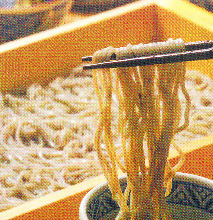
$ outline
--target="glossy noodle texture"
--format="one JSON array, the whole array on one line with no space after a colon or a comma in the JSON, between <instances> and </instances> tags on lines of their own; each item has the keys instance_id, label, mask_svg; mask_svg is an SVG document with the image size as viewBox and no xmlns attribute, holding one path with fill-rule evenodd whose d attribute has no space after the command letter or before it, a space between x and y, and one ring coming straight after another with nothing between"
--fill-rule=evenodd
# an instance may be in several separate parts
<instances>
[{"instance_id":1,"label":"glossy noodle texture","mask_svg":"<svg viewBox=\"0 0 213 220\"><path fill-rule=\"evenodd\" d=\"M180 148L175 141L174 136L188 127L189 123L189 116L191 105L190 97L185 86L185 79L186 67L185 63L175 63L173 64L168 64L152 66L93 70L94 84L98 98L100 111L99 118L99 122L94 142L102 170L106 178L113 197L117 202L120 207L120 211L116 219L161 219L169 219L169 216L164 199L165 195L168 195L171 189L171 182L176 172L182 165L184 161L184 156ZM93 62L97 63L108 61L113 53L116 53L116 59L120 60L133 57L152 55L160 53L184 51L184 44L181 39L175 40L170 39L166 42L154 43L145 45L141 44L135 46L129 45L127 47L117 48L109 47L96 52L93 56ZM118 115L116 131L121 140L119 148L113 137L114 133L112 127L112 105L113 97L118 103ZM175 167L171 167L168 160L170 146L174 146L180 155L180 161ZM127 174L127 187L124 193L121 190L119 183L117 169L119 168ZM130 195L130 206L127 205L127 200ZM106 153L103 149L103 144L108 152ZM180 102L183 100L184 104Z\"/></svg>"},{"instance_id":2,"label":"glossy noodle texture","mask_svg":"<svg viewBox=\"0 0 213 220\"><path fill-rule=\"evenodd\" d=\"M37 84L31 85L25 92L20 89L6 94L0 94L0 211L5 210L31 200L77 183L91 177L99 175L101 171L94 145L94 139L99 119L99 107L105 108L105 94L110 94L110 88L115 92L107 97L107 109L109 113L111 104L111 113L107 117L111 117L111 125L107 119L105 126L112 127L100 140L102 154L105 162L116 157L116 162L111 169L117 169L118 165L124 172L130 165L124 163L124 154L118 152L124 152L127 158L131 148L123 146L133 146L135 138L130 139L127 130L132 125L132 134L142 132L141 139L137 140L139 144L143 140L143 147L139 149L148 157L148 153L146 141L147 135L142 135L146 132L133 127L134 120L141 125L146 118L139 116L139 111L143 112L142 100L144 96L142 92L140 96L136 96L137 108L133 109L127 102L120 102L124 96L118 80L112 81L110 87L110 81L119 76L115 73L109 72L103 76L97 76L98 84L105 87L96 91L93 85L92 73L83 72L81 68L75 68L67 78L57 78L45 88ZM190 95L192 102L190 116L190 125L183 131L176 134L173 141L179 144L213 133L213 84L210 78L195 71L186 71L186 88ZM186 105L186 100L183 94L179 90L181 109ZM128 77L134 82L142 78L134 72L135 79L132 78L134 69ZM113 141L116 153L108 155L107 149L111 147ZM156 99L154 103L156 109L162 108ZM129 112L136 117L131 120L127 118ZM144 166L143 158L140 154L140 167ZM102 102L98 98L96 93L100 91ZM179 124L183 125L185 120L183 115ZM171 179L168 174L166 182L168 186ZM171 168L167 165L168 173L172 175ZM107 84L103 83L103 77L107 77ZM103 144L105 139L109 140L108 145ZM128 190L124 196L125 200L128 195ZM133 87L137 92L137 83ZM110 170L110 175L116 172ZM160 132L156 129L156 136ZM128 93L133 93L131 88ZM157 123L156 120L149 123ZM131 121L128 126L127 120ZM155 90L153 96L157 95ZM128 94L126 89L127 99Z\"/></svg>"}]
</instances>

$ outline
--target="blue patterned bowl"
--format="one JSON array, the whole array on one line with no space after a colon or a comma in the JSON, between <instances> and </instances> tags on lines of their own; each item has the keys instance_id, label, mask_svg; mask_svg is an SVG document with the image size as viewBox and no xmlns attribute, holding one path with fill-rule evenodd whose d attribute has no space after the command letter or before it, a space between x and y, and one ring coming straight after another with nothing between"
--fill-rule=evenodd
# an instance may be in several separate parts
<instances>
[{"instance_id":1,"label":"blue patterned bowl","mask_svg":"<svg viewBox=\"0 0 213 220\"><path fill-rule=\"evenodd\" d=\"M170 194L166 199L169 209L170 209L174 220L188 219L191 220L209 220L213 219L213 181L205 178L190 174L181 173L177 173L177 175L174 179L172 185L172 190ZM86 195L82 201L80 206L80 210L79 214L80 220L91 220L114 219L114 217L105 217L119 209L119 208L116 202L112 200L110 191L106 183L98 186L93 189ZM125 189L126 185L126 177L121 177L120 182L122 189Z\"/></svg>"},{"instance_id":2,"label":"blue patterned bowl","mask_svg":"<svg viewBox=\"0 0 213 220\"><path fill-rule=\"evenodd\" d=\"M23 7L17 8L13 7L15 0L9 0L7 5L3 4L0 5L0 44L10 41L36 33L40 31L46 30L57 26L62 20L69 8L72 4L73 0L60 0L48 1L44 3L33 6Z\"/></svg>"}]
</instances>

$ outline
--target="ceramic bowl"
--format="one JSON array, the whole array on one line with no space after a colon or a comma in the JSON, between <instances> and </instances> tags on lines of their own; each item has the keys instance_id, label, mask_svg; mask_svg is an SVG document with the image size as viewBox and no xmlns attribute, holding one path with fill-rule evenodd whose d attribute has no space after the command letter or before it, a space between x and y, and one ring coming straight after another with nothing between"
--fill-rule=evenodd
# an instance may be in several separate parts
<instances>
[{"instance_id":1,"label":"ceramic bowl","mask_svg":"<svg viewBox=\"0 0 213 220\"><path fill-rule=\"evenodd\" d=\"M206 178L190 174L181 173L177 173L176 177L173 179L172 188L170 195L166 197L166 201L171 212L174 220L188 219L193 220L201 219L208 220L213 219L213 180L206 179ZM90 190L82 201L80 207L79 216L81 220L89 220L114 219L114 217L104 217L109 215L109 213L113 213L114 211L120 209L116 202L112 200L110 191L108 187L106 182ZM126 186L126 177L120 178L120 183L123 190Z\"/></svg>"},{"instance_id":2,"label":"ceramic bowl","mask_svg":"<svg viewBox=\"0 0 213 220\"><path fill-rule=\"evenodd\" d=\"M102 11L108 10L114 8L130 3L137 0L75 0L74 3L73 8L71 8L75 11L86 12L92 13L96 13Z\"/></svg>"},{"instance_id":3,"label":"ceramic bowl","mask_svg":"<svg viewBox=\"0 0 213 220\"><path fill-rule=\"evenodd\" d=\"M55 0L53 1L48 1L44 3L40 4L34 6L15 8L11 6L7 8L2 6L5 6L0 4L0 44L7 42L36 33L40 31L46 30L57 26L61 22L69 8L72 4L73 0Z\"/></svg>"}]
</instances>

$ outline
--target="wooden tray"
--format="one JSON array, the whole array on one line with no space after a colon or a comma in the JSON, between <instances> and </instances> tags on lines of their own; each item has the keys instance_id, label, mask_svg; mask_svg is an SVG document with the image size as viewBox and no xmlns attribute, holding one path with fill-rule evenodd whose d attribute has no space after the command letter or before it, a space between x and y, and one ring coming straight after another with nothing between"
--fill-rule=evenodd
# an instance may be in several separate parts
<instances>
[{"instance_id":1,"label":"wooden tray","mask_svg":"<svg viewBox=\"0 0 213 220\"><path fill-rule=\"evenodd\" d=\"M92 54L98 49L111 45L116 47L125 46L129 43L133 44L153 42L154 41L163 41L169 38L175 39L180 37L186 42L213 39L213 14L186 1L180 0L166 0L150 1L146 0L137 2L78 21L71 24L67 24L57 28L28 37L11 42L0 46L1 80L1 90L5 92L17 87L25 88L31 84L37 82L45 85L57 76L65 76L74 67L81 63L81 57ZM0 219L43 219L78 219L78 211L79 205L83 197L88 190L105 180L103 176L97 177L29 202L22 205L0 213ZM187 156L185 166L181 171L200 175L213 179L212 171L213 165L212 159L213 149L213 135L196 141L190 142L182 148ZM203 61L190 62L187 64L189 69L196 69L207 75L213 77L213 60ZM170 154L171 162L174 163L177 159L177 153L171 150Z\"/></svg>"}]
</instances>

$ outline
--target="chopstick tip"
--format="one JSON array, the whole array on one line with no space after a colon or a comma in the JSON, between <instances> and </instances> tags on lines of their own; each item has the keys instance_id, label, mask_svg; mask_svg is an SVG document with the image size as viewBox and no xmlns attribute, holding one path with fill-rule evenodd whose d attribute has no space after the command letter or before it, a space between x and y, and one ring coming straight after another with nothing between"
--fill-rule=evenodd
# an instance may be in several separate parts
<instances>
[{"instance_id":1,"label":"chopstick tip","mask_svg":"<svg viewBox=\"0 0 213 220\"><path fill-rule=\"evenodd\" d=\"M82 57L82 62L91 61L92 61L92 56L85 56L87 57Z\"/></svg>"}]
</instances>

